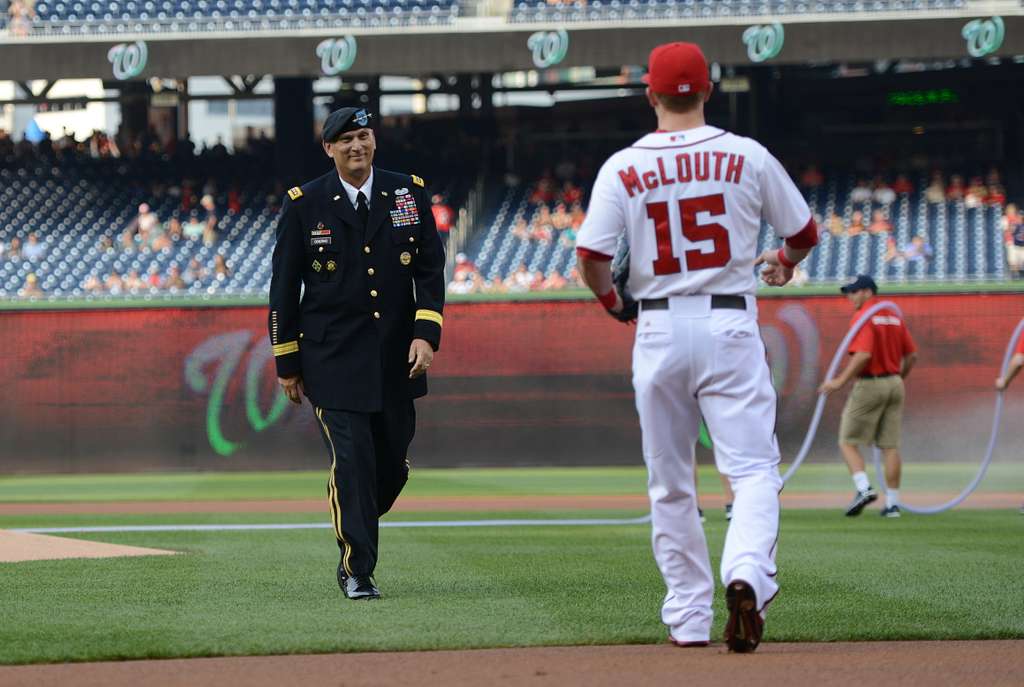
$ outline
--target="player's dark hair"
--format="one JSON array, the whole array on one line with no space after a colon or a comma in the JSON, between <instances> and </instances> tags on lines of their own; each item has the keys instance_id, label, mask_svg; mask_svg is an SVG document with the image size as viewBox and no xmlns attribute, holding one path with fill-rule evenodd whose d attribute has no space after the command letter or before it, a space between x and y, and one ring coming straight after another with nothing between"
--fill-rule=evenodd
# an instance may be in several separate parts
<instances>
[{"instance_id":1,"label":"player's dark hair","mask_svg":"<svg viewBox=\"0 0 1024 687\"><path fill-rule=\"evenodd\" d=\"M707 94L703 91L699 91L695 93L683 95L667 95L659 93L654 94L657 99L666 110L673 113L686 113L696 110L704 101Z\"/></svg>"}]
</instances>

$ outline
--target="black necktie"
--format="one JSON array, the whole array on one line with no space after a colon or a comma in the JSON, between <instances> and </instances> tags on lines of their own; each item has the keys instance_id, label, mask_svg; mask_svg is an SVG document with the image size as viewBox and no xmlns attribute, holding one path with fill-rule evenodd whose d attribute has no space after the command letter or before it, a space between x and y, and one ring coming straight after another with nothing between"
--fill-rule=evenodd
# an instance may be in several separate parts
<instances>
[{"instance_id":1,"label":"black necktie","mask_svg":"<svg viewBox=\"0 0 1024 687\"><path fill-rule=\"evenodd\" d=\"M357 205L356 210L364 228L367 226L369 211L367 198L363 192L359 190L357 197Z\"/></svg>"}]
</instances>

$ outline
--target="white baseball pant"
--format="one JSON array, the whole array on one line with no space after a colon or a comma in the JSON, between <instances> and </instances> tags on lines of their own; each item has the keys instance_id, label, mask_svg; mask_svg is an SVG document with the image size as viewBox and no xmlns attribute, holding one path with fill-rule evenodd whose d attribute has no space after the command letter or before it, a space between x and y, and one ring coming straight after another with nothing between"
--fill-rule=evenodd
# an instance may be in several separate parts
<instances>
[{"instance_id":1,"label":"white baseball pant","mask_svg":"<svg viewBox=\"0 0 1024 687\"><path fill-rule=\"evenodd\" d=\"M753 586L761 612L777 593L775 557L779 520L779 494L783 484L778 471L780 456L774 429L777 399L772 384L765 348L758 329L755 297L746 295L747 310L711 308L710 295L671 297L668 310L643 310L639 317L633 356L633 381L642 432L643 454L648 468L654 556L668 588L661 614L674 639L683 642L708 640L712 622L713 581L707 545L699 517L695 481L695 447L702 415L712 438L717 469L730 480L735 497L721 564L722 584L741 579Z\"/></svg>"}]
</instances>

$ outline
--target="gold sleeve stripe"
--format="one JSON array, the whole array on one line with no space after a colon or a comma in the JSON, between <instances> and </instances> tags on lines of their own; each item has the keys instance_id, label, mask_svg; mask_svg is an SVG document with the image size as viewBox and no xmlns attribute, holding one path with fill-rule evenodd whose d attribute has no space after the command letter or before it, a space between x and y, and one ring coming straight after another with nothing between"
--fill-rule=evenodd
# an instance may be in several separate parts
<instances>
[{"instance_id":1,"label":"gold sleeve stripe","mask_svg":"<svg viewBox=\"0 0 1024 687\"><path fill-rule=\"evenodd\" d=\"M294 201L302 197L304 192L298 187L294 187L290 189L287 192L290 199Z\"/></svg>"},{"instance_id":2,"label":"gold sleeve stripe","mask_svg":"<svg viewBox=\"0 0 1024 687\"><path fill-rule=\"evenodd\" d=\"M435 311L424 309L416 310L415 320L425 320L433 322L443 327L443 316L439 313Z\"/></svg>"},{"instance_id":3,"label":"gold sleeve stripe","mask_svg":"<svg viewBox=\"0 0 1024 687\"><path fill-rule=\"evenodd\" d=\"M298 352L299 350L299 345L297 341L291 341L286 343L278 344L273 346L273 352L276 357Z\"/></svg>"},{"instance_id":4,"label":"gold sleeve stripe","mask_svg":"<svg viewBox=\"0 0 1024 687\"><path fill-rule=\"evenodd\" d=\"M425 181L420 177L416 175L411 175L412 182L416 185L421 187L425 187Z\"/></svg>"}]
</instances>

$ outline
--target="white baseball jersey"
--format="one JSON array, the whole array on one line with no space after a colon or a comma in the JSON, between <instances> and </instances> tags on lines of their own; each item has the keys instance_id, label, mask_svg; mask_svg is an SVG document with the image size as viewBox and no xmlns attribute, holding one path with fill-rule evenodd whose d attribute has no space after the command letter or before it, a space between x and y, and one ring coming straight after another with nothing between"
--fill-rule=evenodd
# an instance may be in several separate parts
<instances>
[{"instance_id":1,"label":"white baseball jersey","mask_svg":"<svg viewBox=\"0 0 1024 687\"><path fill-rule=\"evenodd\" d=\"M629 291L638 299L666 299L664 303L641 305L633 354L633 383L649 477L654 555L667 587L661 616L676 642L704 642L710 638L714 586L709 555L697 508L694 451L702 418L711 434L718 470L729 479L735 497L721 562L721 579L726 586L740 579L753 589L761 613L777 592L775 557L779 521L780 455L774 432L777 401L758 328L753 265L762 218L797 248L814 246L817 230L805 201L778 161L757 142L706 125L693 130L650 134L610 158L600 171L577 243L578 253L592 259L610 259L624 228L631 252ZM714 296L742 296L715 301Z\"/></svg>"},{"instance_id":2,"label":"white baseball jersey","mask_svg":"<svg viewBox=\"0 0 1024 687\"><path fill-rule=\"evenodd\" d=\"M623 228L631 251L629 288L635 298L660 298L672 295L705 294L741 295L755 293L756 285L753 263L757 256L757 241L762 218L784 239L806 230L814 231L807 203L780 163L758 142L709 126L684 131L651 133L611 157L601 168L592 192L587 215L576 240L584 255L612 257Z\"/></svg>"}]
</instances>

